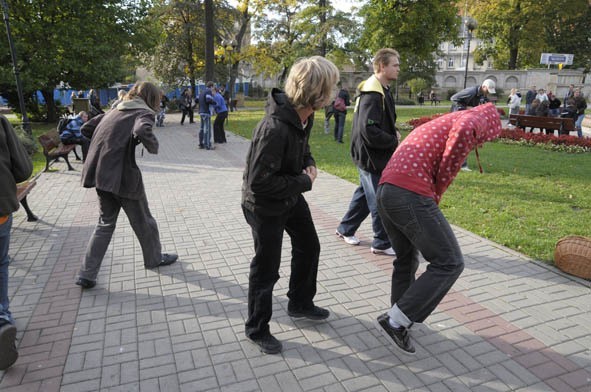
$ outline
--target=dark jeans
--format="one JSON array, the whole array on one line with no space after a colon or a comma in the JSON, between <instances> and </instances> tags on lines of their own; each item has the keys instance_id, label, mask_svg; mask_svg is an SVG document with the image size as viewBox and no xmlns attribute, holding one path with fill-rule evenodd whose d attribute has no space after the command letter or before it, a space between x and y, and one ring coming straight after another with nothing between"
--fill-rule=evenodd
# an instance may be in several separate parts
<instances>
[{"instance_id":1,"label":"dark jeans","mask_svg":"<svg viewBox=\"0 0 591 392\"><path fill-rule=\"evenodd\" d=\"M84 261L79 273L79 277L95 281L100 269L101 264L110 242L114 231L119 213L122 207L142 248L145 268L155 268L161 261L161 244L157 224L150 212L145 194L139 200L123 198L108 192L97 190L100 214L99 221L88 244Z\"/></svg>"},{"instance_id":2,"label":"dark jeans","mask_svg":"<svg viewBox=\"0 0 591 392\"><path fill-rule=\"evenodd\" d=\"M294 207L285 214L277 216L266 216L255 213L243 207L243 212L247 222L251 226L254 242L255 254L250 265L248 296L248 318L245 324L245 334L251 338L259 338L270 333L268 324L272 315L272 293L279 276L283 235L284 230L290 236L292 245L291 273L287 295L289 299L288 309L306 309L314 306L313 299L316 293L316 286L320 249L320 243L312 219L308 205L301 194L298 201Z\"/></svg>"},{"instance_id":3,"label":"dark jeans","mask_svg":"<svg viewBox=\"0 0 591 392\"><path fill-rule=\"evenodd\" d=\"M464 263L460 248L452 229L433 199L390 184L383 184L378 188L377 197L378 209L395 251L394 270L392 275L391 304L397 306L411 322L422 322L427 318L440 302L463 271ZM415 281L415 276L419 263L419 251L429 264L425 272Z\"/></svg>"},{"instance_id":4,"label":"dark jeans","mask_svg":"<svg viewBox=\"0 0 591 392\"><path fill-rule=\"evenodd\" d=\"M228 112L227 111L225 112L221 112L217 114L213 124L214 132L214 142L217 143L226 143L226 138L224 128L224 122L228 116Z\"/></svg>"},{"instance_id":5,"label":"dark jeans","mask_svg":"<svg viewBox=\"0 0 591 392\"><path fill-rule=\"evenodd\" d=\"M340 234L347 236L353 236L361 224L367 217L371 213L374 237L372 243L372 247L376 249L387 249L391 246L390 241L382 223L376 204L376 191L380 177L380 175L371 173L358 168L360 179L360 184L354 193L347 212L341 221L337 229Z\"/></svg>"},{"instance_id":6,"label":"dark jeans","mask_svg":"<svg viewBox=\"0 0 591 392\"><path fill-rule=\"evenodd\" d=\"M0 319L13 323L12 315L9 309L8 283L9 277L9 259L8 255L10 239L10 235L12 226L12 215L9 215L8 220L2 224L0 224Z\"/></svg>"},{"instance_id":7,"label":"dark jeans","mask_svg":"<svg viewBox=\"0 0 591 392\"><path fill-rule=\"evenodd\" d=\"M346 116L346 111L342 112L335 110L334 113L335 122L334 133L334 137L335 141L342 142L343 137L344 133L344 129Z\"/></svg>"},{"instance_id":8,"label":"dark jeans","mask_svg":"<svg viewBox=\"0 0 591 392\"><path fill-rule=\"evenodd\" d=\"M82 153L83 157L83 161L85 161L89 148L90 143L90 139L89 139L84 136L79 136L81 137L73 137L62 141L63 145L77 144L81 146Z\"/></svg>"},{"instance_id":9,"label":"dark jeans","mask_svg":"<svg viewBox=\"0 0 591 392\"><path fill-rule=\"evenodd\" d=\"M182 111L181 124L181 125L184 124L185 118L187 115L189 119L189 123L194 123L194 113L193 109L187 109Z\"/></svg>"}]
</instances>

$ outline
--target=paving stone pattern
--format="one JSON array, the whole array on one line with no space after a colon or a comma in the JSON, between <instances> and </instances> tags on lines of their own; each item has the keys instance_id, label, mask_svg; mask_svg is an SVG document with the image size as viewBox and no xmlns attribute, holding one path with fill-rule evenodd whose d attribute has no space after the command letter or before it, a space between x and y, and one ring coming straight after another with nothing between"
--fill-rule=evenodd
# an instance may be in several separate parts
<instances>
[{"instance_id":1,"label":"paving stone pattern","mask_svg":"<svg viewBox=\"0 0 591 392\"><path fill-rule=\"evenodd\" d=\"M293 320L286 315L290 246L285 237L281 277L275 288L271 331L285 344L282 355L264 355L243 338L249 263L253 253L252 236L240 209L240 186L248 140L229 134L227 143L213 151L197 150L197 124L180 126L176 115L168 115L166 127L155 129L161 144L159 155L138 152L151 209L158 222L164 250L178 252L180 261L159 271L144 270L140 248L123 212L103 263L96 288L83 291L73 283L98 216L95 191L80 187L81 162L73 163L77 171L67 171L63 163L54 163L52 172L42 174L28 201L41 221L27 223L24 211L15 212L11 246L10 287L11 307L17 323L20 358L12 368L0 374L1 392L164 391L529 391L591 391L591 296L589 282L576 279L460 228L454 228L465 255L466 269L458 282L425 324L413 326L412 335L418 349L415 356L402 355L376 328L374 319L388 308L392 259L370 254L371 228L369 218L360 229L361 246L350 246L335 237L334 230L346 209L355 185L321 171L312 191L307 193L322 247L316 302L332 311L327 322Z\"/></svg>"}]
</instances>

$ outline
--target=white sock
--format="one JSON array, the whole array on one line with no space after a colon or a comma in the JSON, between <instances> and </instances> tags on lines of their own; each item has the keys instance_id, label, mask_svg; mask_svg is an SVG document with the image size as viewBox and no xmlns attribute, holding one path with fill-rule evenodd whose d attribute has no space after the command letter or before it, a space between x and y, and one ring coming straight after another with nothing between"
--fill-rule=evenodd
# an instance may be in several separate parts
<instances>
[{"instance_id":1,"label":"white sock","mask_svg":"<svg viewBox=\"0 0 591 392\"><path fill-rule=\"evenodd\" d=\"M390 326L397 329L401 327L401 325L399 324L390 317L388 319Z\"/></svg>"}]
</instances>

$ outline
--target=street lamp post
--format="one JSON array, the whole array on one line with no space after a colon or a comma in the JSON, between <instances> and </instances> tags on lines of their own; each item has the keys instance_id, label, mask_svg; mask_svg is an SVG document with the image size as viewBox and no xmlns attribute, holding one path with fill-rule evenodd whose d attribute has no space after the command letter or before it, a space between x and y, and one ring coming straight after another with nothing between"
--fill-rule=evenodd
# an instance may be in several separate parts
<instances>
[{"instance_id":1,"label":"street lamp post","mask_svg":"<svg viewBox=\"0 0 591 392\"><path fill-rule=\"evenodd\" d=\"M228 64L228 81L229 97L230 111L234 111L233 101L233 97L232 74L232 64L233 66L232 54L236 47L236 43L232 40L224 43L224 51L226 55L226 60Z\"/></svg>"},{"instance_id":2,"label":"street lamp post","mask_svg":"<svg viewBox=\"0 0 591 392\"><path fill-rule=\"evenodd\" d=\"M2 0L3 14L6 27L8 41L10 49L15 77L20 110L22 115L22 122L24 130L30 135L32 134L30 123L26 113L26 109L23 95L22 88L17 62L16 52L12 38L9 21L8 6L5 0Z\"/></svg>"},{"instance_id":3,"label":"street lamp post","mask_svg":"<svg viewBox=\"0 0 591 392\"><path fill-rule=\"evenodd\" d=\"M464 89L466 88L467 82L468 68L470 52L470 43L472 38L472 34L476 27L476 21L469 17L467 17L465 23L465 27L467 31L467 49L465 69L464 82Z\"/></svg>"}]
</instances>

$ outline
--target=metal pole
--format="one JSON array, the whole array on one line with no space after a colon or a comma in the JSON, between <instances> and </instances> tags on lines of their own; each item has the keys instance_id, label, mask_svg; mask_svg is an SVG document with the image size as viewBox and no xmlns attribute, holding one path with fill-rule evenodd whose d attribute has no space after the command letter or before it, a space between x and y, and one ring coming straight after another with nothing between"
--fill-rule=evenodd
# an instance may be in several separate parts
<instances>
[{"instance_id":1,"label":"metal pole","mask_svg":"<svg viewBox=\"0 0 591 392\"><path fill-rule=\"evenodd\" d=\"M465 71L464 81L464 85L463 87L465 90L467 83L468 66L470 51L470 43L472 36L472 31L470 30L468 30L468 41L466 58Z\"/></svg>"},{"instance_id":2,"label":"metal pole","mask_svg":"<svg viewBox=\"0 0 591 392\"><path fill-rule=\"evenodd\" d=\"M17 59L16 52L12 38L11 33L9 22L8 6L6 0L2 0L3 14L7 32L7 37L11 53L14 75L15 73L16 84L19 102L19 106L21 111L22 117L22 124L25 131L30 135L32 135L32 132L29 120L27 116L26 111L20 78L17 63Z\"/></svg>"}]
</instances>

